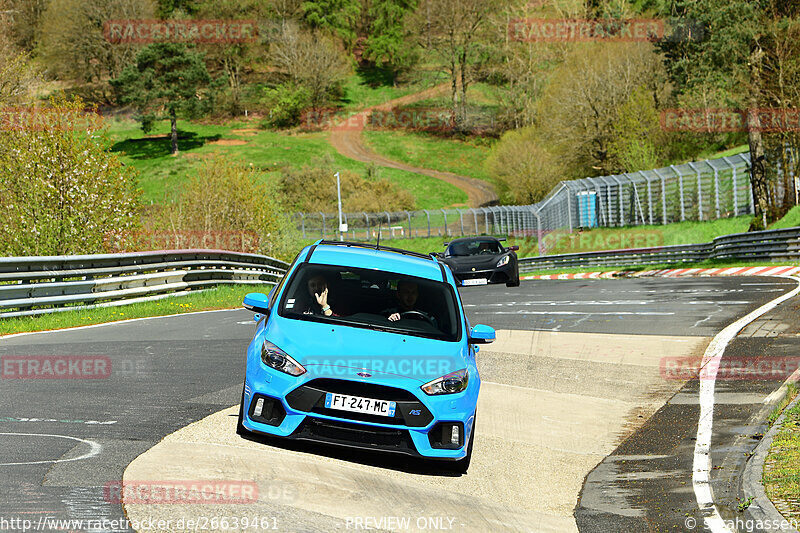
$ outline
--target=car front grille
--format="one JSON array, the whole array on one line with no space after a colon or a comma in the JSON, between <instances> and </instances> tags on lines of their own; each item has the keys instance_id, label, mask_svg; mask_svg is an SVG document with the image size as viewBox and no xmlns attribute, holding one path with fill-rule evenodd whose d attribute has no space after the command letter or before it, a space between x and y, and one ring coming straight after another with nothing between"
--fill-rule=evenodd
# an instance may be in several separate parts
<instances>
[{"instance_id":1,"label":"car front grille","mask_svg":"<svg viewBox=\"0 0 800 533\"><path fill-rule=\"evenodd\" d=\"M388 425L403 425L409 427L423 427L429 424L433 419L433 415L417 397L407 390L364 382L323 378L317 378L288 393L285 399L291 408L302 412L317 413L336 418ZM325 401L327 392L396 402L395 416L391 417L326 408Z\"/></svg>"}]
</instances>

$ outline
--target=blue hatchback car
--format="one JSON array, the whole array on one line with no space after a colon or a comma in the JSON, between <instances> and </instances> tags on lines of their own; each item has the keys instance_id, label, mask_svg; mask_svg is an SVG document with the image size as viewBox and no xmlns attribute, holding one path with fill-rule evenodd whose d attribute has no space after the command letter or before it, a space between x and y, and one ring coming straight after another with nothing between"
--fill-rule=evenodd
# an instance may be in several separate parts
<instances>
[{"instance_id":1,"label":"blue hatchback car","mask_svg":"<svg viewBox=\"0 0 800 533\"><path fill-rule=\"evenodd\" d=\"M393 452L448 461L442 466L465 473L471 457L480 380L476 364L477 344L493 342L496 333L488 326L468 324L451 270L433 257L398 249L335 241L320 241L300 251L281 282L266 295L254 292L245 296L244 307L257 313L256 333L247 350L247 366L237 429L240 434L252 433L366 449Z\"/></svg>"}]
</instances>

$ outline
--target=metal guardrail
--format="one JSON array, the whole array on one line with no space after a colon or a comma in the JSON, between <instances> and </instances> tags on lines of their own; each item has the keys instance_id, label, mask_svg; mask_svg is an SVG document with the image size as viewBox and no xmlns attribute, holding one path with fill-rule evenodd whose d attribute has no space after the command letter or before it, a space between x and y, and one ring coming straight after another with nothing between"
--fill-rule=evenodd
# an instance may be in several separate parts
<instances>
[{"instance_id":1,"label":"metal guardrail","mask_svg":"<svg viewBox=\"0 0 800 533\"><path fill-rule=\"evenodd\" d=\"M33 315L88 308L123 305L167 297L177 292L207 288L222 284L253 284L276 283L286 271L288 263L262 255L215 250L172 250L130 253L70 256L0 257L0 318Z\"/></svg>"},{"instance_id":2,"label":"metal guardrail","mask_svg":"<svg viewBox=\"0 0 800 533\"><path fill-rule=\"evenodd\" d=\"M691 263L715 259L763 261L786 261L800 259L800 227L735 234L718 237L709 243L607 251L602 251L521 258L519 262L521 271L526 272L548 269L586 267L621 267L633 265L643 265Z\"/></svg>"}]
</instances>

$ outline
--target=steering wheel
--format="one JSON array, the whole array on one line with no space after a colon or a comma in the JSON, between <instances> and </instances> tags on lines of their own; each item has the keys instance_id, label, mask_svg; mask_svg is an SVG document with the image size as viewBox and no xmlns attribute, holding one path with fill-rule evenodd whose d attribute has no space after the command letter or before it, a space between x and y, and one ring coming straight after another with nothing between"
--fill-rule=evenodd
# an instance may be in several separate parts
<instances>
[{"instance_id":1,"label":"steering wheel","mask_svg":"<svg viewBox=\"0 0 800 533\"><path fill-rule=\"evenodd\" d=\"M434 319L426 313L420 311L413 310L400 313L401 318L407 318L411 319L427 321L432 325L434 325Z\"/></svg>"}]
</instances>

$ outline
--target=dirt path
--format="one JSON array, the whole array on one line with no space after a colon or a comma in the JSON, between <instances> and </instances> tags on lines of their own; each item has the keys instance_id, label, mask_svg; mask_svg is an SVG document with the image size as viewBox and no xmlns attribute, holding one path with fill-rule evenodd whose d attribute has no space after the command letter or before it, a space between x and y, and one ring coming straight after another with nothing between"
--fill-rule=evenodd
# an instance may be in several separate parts
<instances>
[{"instance_id":1,"label":"dirt path","mask_svg":"<svg viewBox=\"0 0 800 533\"><path fill-rule=\"evenodd\" d=\"M448 182L467 193L469 207L476 207L497 204L498 197L491 184L477 179L459 175L453 173L415 167L407 164L389 159L373 152L363 142L362 133L371 113L376 110L388 111L395 107L441 94L447 91L449 85L443 84L427 90L392 100L380 105L368 108L351 117L346 121L335 126L331 131L330 142L341 155L363 162L377 164L381 166L399 169L436 178Z\"/></svg>"}]
</instances>

